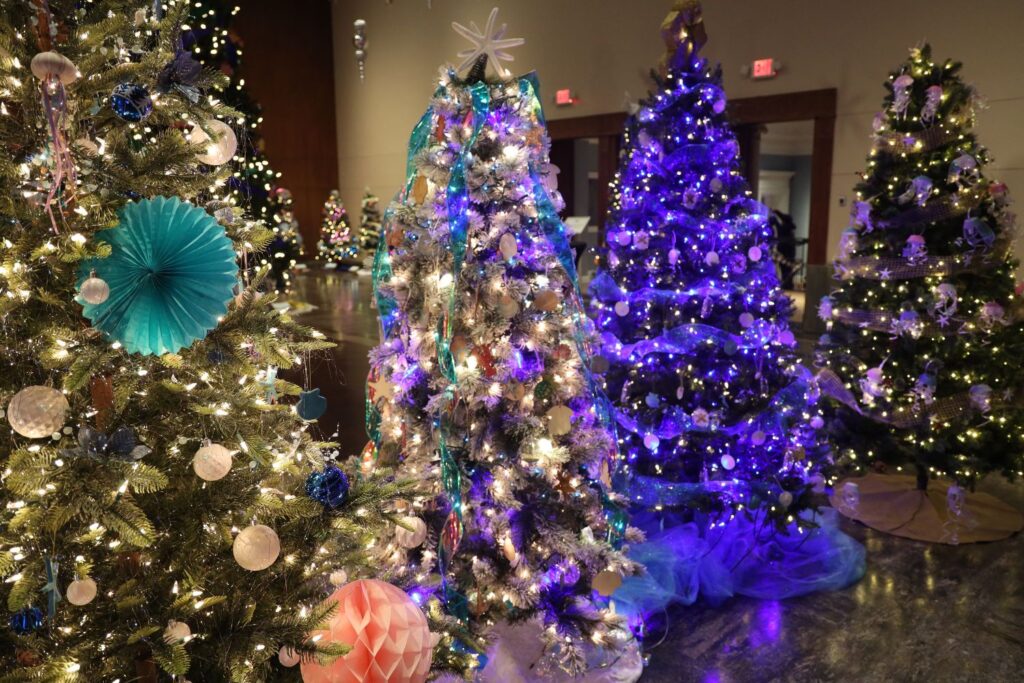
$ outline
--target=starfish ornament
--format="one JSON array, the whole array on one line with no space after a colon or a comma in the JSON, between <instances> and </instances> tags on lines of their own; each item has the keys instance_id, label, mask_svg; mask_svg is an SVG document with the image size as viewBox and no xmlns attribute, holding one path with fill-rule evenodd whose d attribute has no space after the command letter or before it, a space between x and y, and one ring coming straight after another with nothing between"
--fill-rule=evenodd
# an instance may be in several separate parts
<instances>
[{"instance_id":1,"label":"starfish ornament","mask_svg":"<svg viewBox=\"0 0 1024 683\"><path fill-rule=\"evenodd\" d=\"M473 44L473 48L458 53L459 57L465 59L456 70L460 72L472 64L480 55L486 55L500 77L508 78L510 74L501 64L502 60L511 62L515 59L505 50L525 44L525 38L503 38L508 28L506 23L495 29L496 20L499 9L493 8L483 31L472 20L468 28L456 22L452 22L452 27L455 31Z\"/></svg>"}]
</instances>

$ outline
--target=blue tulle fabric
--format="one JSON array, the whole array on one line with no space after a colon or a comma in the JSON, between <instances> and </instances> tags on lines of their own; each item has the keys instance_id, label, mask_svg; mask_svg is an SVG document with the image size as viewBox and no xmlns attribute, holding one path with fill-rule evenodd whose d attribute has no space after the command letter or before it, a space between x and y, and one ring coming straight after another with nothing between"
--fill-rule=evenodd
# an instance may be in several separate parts
<instances>
[{"instance_id":1,"label":"blue tulle fabric","mask_svg":"<svg viewBox=\"0 0 1024 683\"><path fill-rule=\"evenodd\" d=\"M805 518L820 526L800 533L794 526L786 534L739 516L729 522L704 531L695 523L683 524L649 536L648 541L630 548L628 556L646 566L646 575L626 578L613 597L617 612L625 615L634 623L673 605L691 605L699 598L716 604L736 595L775 600L788 598L819 591L842 589L858 581L866 571L864 546L838 529L839 515L834 509L828 508L815 512L805 512Z\"/></svg>"}]
</instances>

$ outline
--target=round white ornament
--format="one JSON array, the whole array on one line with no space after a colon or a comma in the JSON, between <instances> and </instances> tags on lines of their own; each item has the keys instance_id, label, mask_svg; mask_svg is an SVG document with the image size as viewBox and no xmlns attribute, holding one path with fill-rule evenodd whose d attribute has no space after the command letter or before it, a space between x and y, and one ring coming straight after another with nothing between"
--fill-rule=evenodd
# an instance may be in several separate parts
<instances>
[{"instance_id":1,"label":"round white ornament","mask_svg":"<svg viewBox=\"0 0 1024 683\"><path fill-rule=\"evenodd\" d=\"M814 429L821 429L824 425L824 419L820 416L816 415L810 419L810 426Z\"/></svg>"},{"instance_id":2,"label":"round white ornament","mask_svg":"<svg viewBox=\"0 0 1024 683\"><path fill-rule=\"evenodd\" d=\"M402 547L408 549L419 547L425 541L427 533L427 527L425 522L421 518L413 516L407 516L402 519L404 526L400 526L396 525L395 536L396 542Z\"/></svg>"},{"instance_id":3,"label":"round white ornament","mask_svg":"<svg viewBox=\"0 0 1024 683\"><path fill-rule=\"evenodd\" d=\"M628 301L618 301L614 306L614 310L617 315L621 317L628 315L630 311L630 307Z\"/></svg>"},{"instance_id":4,"label":"round white ornament","mask_svg":"<svg viewBox=\"0 0 1024 683\"><path fill-rule=\"evenodd\" d=\"M793 500L793 494L788 491L785 491L780 494L779 498L779 502L784 508L788 508L792 504Z\"/></svg>"},{"instance_id":5,"label":"round white ornament","mask_svg":"<svg viewBox=\"0 0 1024 683\"><path fill-rule=\"evenodd\" d=\"M500 299L498 303L498 310L501 315L506 318L514 318L520 311L520 307L517 301L509 295L505 294Z\"/></svg>"},{"instance_id":6,"label":"round white ornament","mask_svg":"<svg viewBox=\"0 0 1024 683\"><path fill-rule=\"evenodd\" d=\"M760 247L756 246L751 246L747 253L749 260L756 262L760 261L762 255L762 251Z\"/></svg>"},{"instance_id":7,"label":"round white ornament","mask_svg":"<svg viewBox=\"0 0 1024 683\"><path fill-rule=\"evenodd\" d=\"M279 537L273 529L264 525L253 525L241 531L236 537L233 544L233 556L238 564L249 571L261 571L271 566L277 560L281 549Z\"/></svg>"},{"instance_id":8,"label":"round white ornament","mask_svg":"<svg viewBox=\"0 0 1024 683\"><path fill-rule=\"evenodd\" d=\"M680 254L679 250L674 248L669 250L668 255L668 260L671 265L675 265L678 261Z\"/></svg>"},{"instance_id":9,"label":"round white ornament","mask_svg":"<svg viewBox=\"0 0 1024 683\"><path fill-rule=\"evenodd\" d=\"M227 475L232 465L232 452L224 446L205 440L203 446L197 450L193 460L193 468L197 476L206 481L218 481Z\"/></svg>"},{"instance_id":10,"label":"round white ornament","mask_svg":"<svg viewBox=\"0 0 1024 683\"><path fill-rule=\"evenodd\" d=\"M730 471L734 469L736 464L735 458L729 454L724 454L720 460L722 466L725 470Z\"/></svg>"},{"instance_id":11,"label":"round white ornament","mask_svg":"<svg viewBox=\"0 0 1024 683\"><path fill-rule=\"evenodd\" d=\"M518 253L518 245L517 241L512 233L504 233L499 240L499 249L504 259L509 260L515 257Z\"/></svg>"},{"instance_id":12,"label":"round white ornament","mask_svg":"<svg viewBox=\"0 0 1024 683\"><path fill-rule=\"evenodd\" d=\"M723 186L722 182L719 178L715 177L709 181L709 188L714 192L720 192Z\"/></svg>"},{"instance_id":13,"label":"round white ornament","mask_svg":"<svg viewBox=\"0 0 1024 683\"><path fill-rule=\"evenodd\" d=\"M97 583L89 578L75 580L71 582L66 589L66 596L70 604L77 606L83 606L89 604L97 596Z\"/></svg>"},{"instance_id":14,"label":"round white ornament","mask_svg":"<svg viewBox=\"0 0 1024 683\"><path fill-rule=\"evenodd\" d=\"M631 233L624 231L618 233L617 237L617 241L619 245L624 246L628 245L632 240Z\"/></svg>"},{"instance_id":15,"label":"round white ornament","mask_svg":"<svg viewBox=\"0 0 1024 683\"><path fill-rule=\"evenodd\" d=\"M8 421L16 433L28 438L41 438L48 437L62 428L70 407L65 396L59 390L44 386L37 385L24 388L11 399L6 411Z\"/></svg>"},{"instance_id":16,"label":"round white ornament","mask_svg":"<svg viewBox=\"0 0 1024 683\"><path fill-rule=\"evenodd\" d=\"M54 76L60 80L63 85L68 85L76 80L78 76L76 67L69 59L56 52L48 51L36 54L31 60L30 68L34 76L41 81L50 76Z\"/></svg>"},{"instance_id":17,"label":"round white ornament","mask_svg":"<svg viewBox=\"0 0 1024 683\"><path fill-rule=\"evenodd\" d=\"M180 643L191 635L191 631L187 623L169 619L168 624L163 633L163 640L168 644Z\"/></svg>"},{"instance_id":18,"label":"round white ornament","mask_svg":"<svg viewBox=\"0 0 1024 683\"><path fill-rule=\"evenodd\" d=\"M744 328L749 328L754 323L754 319L753 315L748 312L744 312L740 314L739 319L740 325Z\"/></svg>"},{"instance_id":19,"label":"round white ornament","mask_svg":"<svg viewBox=\"0 0 1024 683\"><path fill-rule=\"evenodd\" d=\"M291 648L287 646L283 646L279 651L278 659L282 666L289 668L293 667L300 663L301 657Z\"/></svg>"},{"instance_id":20,"label":"round white ornament","mask_svg":"<svg viewBox=\"0 0 1024 683\"><path fill-rule=\"evenodd\" d=\"M660 438L653 434L647 434L644 438L643 442L646 448L653 451L657 449L660 444Z\"/></svg>"},{"instance_id":21,"label":"round white ornament","mask_svg":"<svg viewBox=\"0 0 1024 683\"><path fill-rule=\"evenodd\" d=\"M705 263L709 266L714 266L719 264L720 260L719 256L716 251L709 251L705 257Z\"/></svg>"},{"instance_id":22,"label":"round white ornament","mask_svg":"<svg viewBox=\"0 0 1024 683\"><path fill-rule=\"evenodd\" d=\"M207 122L207 126L211 129L216 137L216 141L212 139L210 135L198 125L194 127L190 135L190 142L197 145L206 145L205 153L197 155L197 159L202 163L214 166L222 165L230 161L234 156L237 150L237 138L232 128L227 123L214 119Z\"/></svg>"},{"instance_id":23,"label":"round white ornament","mask_svg":"<svg viewBox=\"0 0 1024 683\"><path fill-rule=\"evenodd\" d=\"M557 405L548 410L546 414L549 420L547 427L548 431L551 436L559 436L567 434L571 431L571 422L573 414L573 410L567 406L563 405Z\"/></svg>"},{"instance_id":24,"label":"round white ornament","mask_svg":"<svg viewBox=\"0 0 1024 683\"><path fill-rule=\"evenodd\" d=\"M104 303L109 298L110 292L110 288L106 281L96 276L94 272L82 283L80 290L80 296L86 303L96 305Z\"/></svg>"},{"instance_id":25,"label":"round white ornament","mask_svg":"<svg viewBox=\"0 0 1024 683\"><path fill-rule=\"evenodd\" d=\"M764 443L766 439L766 436L764 432L760 430L756 430L751 436L751 442L756 445L760 445Z\"/></svg>"},{"instance_id":26,"label":"round white ornament","mask_svg":"<svg viewBox=\"0 0 1024 683\"><path fill-rule=\"evenodd\" d=\"M338 569L332 572L329 577L330 584L336 587L340 587L344 585L348 582L348 576L346 571Z\"/></svg>"}]
</instances>

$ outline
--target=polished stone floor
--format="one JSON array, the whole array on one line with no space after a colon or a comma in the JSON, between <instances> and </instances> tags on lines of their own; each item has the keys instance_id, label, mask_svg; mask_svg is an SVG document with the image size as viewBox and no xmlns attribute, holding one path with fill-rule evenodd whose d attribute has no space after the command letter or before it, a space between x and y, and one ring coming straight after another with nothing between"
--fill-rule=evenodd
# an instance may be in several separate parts
<instances>
[{"instance_id":1,"label":"polished stone floor","mask_svg":"<svg viewBox=\"0 0 1024 683\"><path fill-rule=\"evenodd\" d=\"M651 651L650 665L640 683L675 683L850 682L995 683L1024 681L1024 534L1002 542L951 547L925 544L889 536L846 521L843 529L866 545L868 552L868 573L859 584L840 592L814 595L778 602L739 598L715 608L699 604L676 612L665 640ZM329 412L321 420L328 438L335 427L344 451L357 453L367 439L363 426L363 388L367 370L366 353L378 340L376 313L370 304L370 277L347 274L310 273L298 276L295 297L318 307L299 319L320 329L338 344L332 355L313 367L313 382L329 399ZM990 478L981 487L1024 510L1024 486Z\"/></svg>"}]
</instances>

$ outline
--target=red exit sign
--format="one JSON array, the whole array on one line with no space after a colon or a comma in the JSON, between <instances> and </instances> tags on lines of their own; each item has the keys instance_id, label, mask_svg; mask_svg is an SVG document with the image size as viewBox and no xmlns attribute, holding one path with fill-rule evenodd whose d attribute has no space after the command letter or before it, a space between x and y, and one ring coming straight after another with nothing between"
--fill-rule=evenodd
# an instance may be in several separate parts
<instances>
[{"instance_id":1,"label":"red exit sign","mask_svg":"<svg viewBox=\"0 0 1024 683\"><path fill-rule=\"evenodd\" d=\"M556 91L555 96L556 104L560 106L570 106L576 103L576 100L571 90L572 89L561 89Z\"/></svg>"},{"instance_id":2,"label":"red exit sign","mask_svg":"<svg viewBox=\"0 0 1024 683\"><path fill-rule=\"evenodd\" d=\"M772 57L754 60L752 64L751 77L755 79L761 79L772 78L777 75L776 62Z\"/></svg>"}]
</instances>

